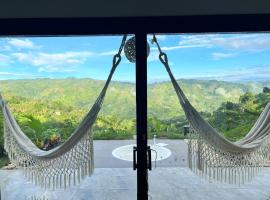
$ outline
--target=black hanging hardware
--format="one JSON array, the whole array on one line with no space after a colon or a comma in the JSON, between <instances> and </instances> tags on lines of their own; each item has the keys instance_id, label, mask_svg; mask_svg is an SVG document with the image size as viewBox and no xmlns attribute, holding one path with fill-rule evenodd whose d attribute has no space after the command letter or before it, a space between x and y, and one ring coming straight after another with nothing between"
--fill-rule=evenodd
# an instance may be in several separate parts
<instances>
[{"instance_id":1,"label":"black hanging hardware","mask_svg":"<svg viewBox=\"0 0 270 200\"><path fill-rule=\"evenodd\" d=\"M137 168L137 147L135 146L133 146L133 170L136 170Z\"/></svg>"}]
</instances>

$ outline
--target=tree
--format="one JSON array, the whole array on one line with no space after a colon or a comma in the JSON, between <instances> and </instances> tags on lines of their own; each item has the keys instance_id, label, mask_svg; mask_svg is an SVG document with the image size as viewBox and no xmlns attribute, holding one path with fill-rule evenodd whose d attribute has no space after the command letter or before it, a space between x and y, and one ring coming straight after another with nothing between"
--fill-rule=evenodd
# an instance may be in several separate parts
<instances>
[{"instance_id":1,"label":"tree","mask_svg":"<svg viewBox=\"0 0 270 200\"><path fill-rule=\"evenodd\" d=\"M270 93L270 88L266 87L263 88L263 93Z\"/></svg>"},{"instance_id":2,"label":"tree","mask_svg":"<svg viewBox=\"0 0 270 200\"><path fill-rule=\"evenodd\" d=\"M257 114L258 112L258 108L257 110L258 105L256 103L256 95L252 93L248 92L243 95L239 97L241 98L239 99L241 106L242 110L244 110L246 112Z\"/></svg>"}]
</instances>

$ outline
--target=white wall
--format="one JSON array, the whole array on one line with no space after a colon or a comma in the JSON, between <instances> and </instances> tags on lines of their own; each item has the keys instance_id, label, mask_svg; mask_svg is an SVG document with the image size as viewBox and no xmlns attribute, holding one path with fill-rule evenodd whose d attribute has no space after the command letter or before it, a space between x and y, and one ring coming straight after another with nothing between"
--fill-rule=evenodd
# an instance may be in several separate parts
<instances>
[{"instance_id":1,"label":"white wall","mask_svg":"<svg viewBox=\"0 0 270 200\"><path fill-rule=\"evenodd\" d=\"M266 13L270 13L270 9L269 0L131 0L73 0L0 0L0 18L27 18L31 17L35 18L44 17L97 17L120 16L163 16L184 15L207 14L243 14Z\"/></svg>"}]
</instances>

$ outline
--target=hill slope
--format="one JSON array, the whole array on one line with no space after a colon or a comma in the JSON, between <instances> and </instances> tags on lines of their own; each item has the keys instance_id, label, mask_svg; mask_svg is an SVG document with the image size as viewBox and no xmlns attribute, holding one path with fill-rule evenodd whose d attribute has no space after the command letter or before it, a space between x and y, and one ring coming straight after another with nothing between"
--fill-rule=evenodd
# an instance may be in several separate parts
<instances>
[{"instance_id":1,"label":"hill slope","mask_svg":"<svg viewBox=\"0 0 270 200\"><path fill-rule=\"evenodd\" d=\"M104 84L104 81L89 79L46 79L24 80L12 80L0 81L0 89L3 95L9 100L12 96L23 97L30 100L51 102L58 103L62 105L75 107L79 109L86 110L92 105ZM270 86L270 82L235 83L210 80L186 80L184 79L179 81L188 98L195 107L200 111L211 112L217 109L225 101L238 102L239 96L247 92L252 92L257 93L261 92L264 86ZM135 118L136 109L135 104L135 85L131 83L117 82L112 82L107 93L101 115L115 115L121 118ZM176 95L170 82L157 83L149 84L148 89L148 99L149 115L155 116L161 119L169 119L183 114L182 110L179 105Z\"/></svg>"}]
</instances>

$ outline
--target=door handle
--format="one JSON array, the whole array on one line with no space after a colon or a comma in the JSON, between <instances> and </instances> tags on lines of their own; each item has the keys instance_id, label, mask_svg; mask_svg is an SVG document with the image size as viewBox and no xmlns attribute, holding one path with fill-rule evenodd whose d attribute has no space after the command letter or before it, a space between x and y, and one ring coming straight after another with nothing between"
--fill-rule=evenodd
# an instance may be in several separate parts
<instances>
[{"instance_id":1,"label":"door handle","mask_svg":"<svg viewBox=\"0 0 270 200\"><path fill-rule=\"evenodd\" d=\"M147 147L148 161L148 169L151 170L152 170L152 166L151 153L151 147L149 146Z\"/></svg>"},{"instance_id":2,"label":"door handle","mask_svg":"<svg viewBox=\"0 0 270 200\"><path fill-rule=\"evenodd\" d=\"M152 170L152 166L151 153L151 148L149 145L147 148L147 162L148 160L147 164L147 168L150 170ZM135 146L133 146L133 170L136 170L137 168L137 147Z\"/></svg>"},{"instance_id":3,"label":"door handle","mask_svg":"<svg viewBox=\"0 0 270 200\"><path fill-rule=\"evenodd\" d=\"M133 146L133 170L136 170L137 168L137 147L135 146Z\"/></svg>"}]
</instances>

